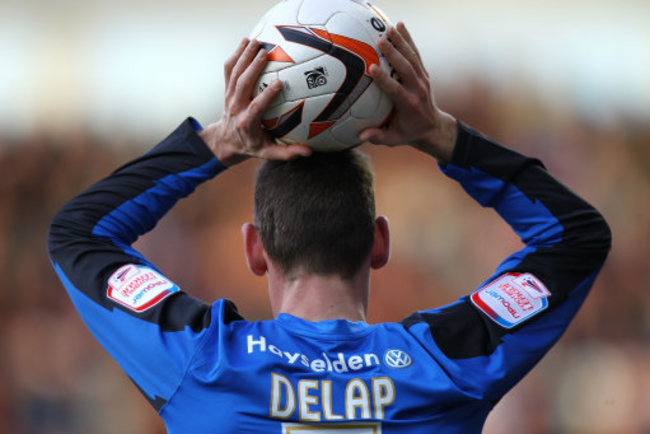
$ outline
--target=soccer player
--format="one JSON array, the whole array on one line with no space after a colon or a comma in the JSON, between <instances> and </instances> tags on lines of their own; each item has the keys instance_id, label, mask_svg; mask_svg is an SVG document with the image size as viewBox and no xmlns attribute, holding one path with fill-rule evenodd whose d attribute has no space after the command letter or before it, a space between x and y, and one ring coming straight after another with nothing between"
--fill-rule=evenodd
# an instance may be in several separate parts
<instances>
[{"instance_id":1,"label":"soccer player","mask_svg":"<svg viewBox=\"0 0 650 434\"><path fill-rule=\"evenodd\" d=\"M49 234L49 248L53 265L78 310L95 336L118 362L164 420L170 433L479 433L493 405L533 367L563 333L590 289L610 247L610 229L597 211L549 175L539 161L503 147L438 109L430 91L428 76L412 39L401 22L379 41L380 49L398 72L399 82L377 67L370 74L395 102L395 113L389 128L364 130L362 138L374 143L411 146L437 160L443 173L461 184L481 205L494 208L523 240L526 246L505 259L485 282L455 303L441 307L426 306L397 323L366 324L370 270L385 266L389 256L389 230L386 218L375 216L371 173L364 157L355 150L313 155L305 145L277 146L260 127L261 114L282 87L277 81L252 100L253 87L267 60L255 41L243 41L225 66L226 92L224 113L219 121L204 128L190 118L151 151L114 172L71 201L53 219ZM274 320L250 322L241 317L233 303L222 299L209 305L187 294L131 246L137 237L149 231L177 200L190 194L198 185L250 157L266 158L256 181L254 220L242 228L249 269L256 275L266 275Z\"/></svg>"}]
</instances>

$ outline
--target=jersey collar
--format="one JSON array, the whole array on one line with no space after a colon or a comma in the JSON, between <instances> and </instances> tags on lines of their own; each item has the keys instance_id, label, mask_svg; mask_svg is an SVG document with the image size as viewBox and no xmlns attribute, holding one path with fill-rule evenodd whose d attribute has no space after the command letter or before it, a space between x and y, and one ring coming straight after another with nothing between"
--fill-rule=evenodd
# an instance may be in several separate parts
<instances>
[{"instance_id":1,"label":"jersey collar","mask_svg":"<svg viewBox=\"0 0 650 434\"><path fill-rule=\"evenodd\" d=\"M275 320L290 331L299 334L314 336L327 336L332 337L339 336L362 335L369 333L372 327L363 321L353 322L343 319L336 319L314 322L302 319L287 313L282 313L277 316Z\"/></svg>"}]
</instances>

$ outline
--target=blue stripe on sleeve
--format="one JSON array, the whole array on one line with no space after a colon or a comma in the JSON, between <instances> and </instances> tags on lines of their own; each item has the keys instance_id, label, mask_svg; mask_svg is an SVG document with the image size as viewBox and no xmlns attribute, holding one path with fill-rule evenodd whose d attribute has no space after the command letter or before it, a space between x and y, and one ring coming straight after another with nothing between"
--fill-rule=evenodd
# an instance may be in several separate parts
<instances>
[{"instance_id":1,"label":"blue stripe on sleeve","mask_svg":"<svg viewBox=\"0 0 650 434\"><path fill-rule=\"evenodd\" d=\"M530 199L513 184L494 177L474 168L468 170L452 165L440 168L446 175L459 181L467 193L485 207L493 207L506 221L529 248L550 247L562 241L563 228L556 217L539 201Z\"/></svg>"},{"instance_id":2,"label":"blue stripe on sleeve","mask_svg":"<svg viewBox=\"0 0 650 434\"><path fill-rule=\"evenodd\" d=\"M176 202L180 198L189 195L199 184L226 169L216 158L200 166L177 174L171 174L156 181L154 186L132 199L125 202L98 221L92 231L92 235L117 239L123 243L129 245L135 241L138 236L151 230L162 217Z\"/></svg>"}]
</instances>

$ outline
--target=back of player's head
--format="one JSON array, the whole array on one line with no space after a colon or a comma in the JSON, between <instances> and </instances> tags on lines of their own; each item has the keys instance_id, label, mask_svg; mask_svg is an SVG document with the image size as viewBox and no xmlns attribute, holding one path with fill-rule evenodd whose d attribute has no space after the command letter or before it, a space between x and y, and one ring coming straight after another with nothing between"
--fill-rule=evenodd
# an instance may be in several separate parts
<instances>
[{"instance_id":1,"label":"back of player's head","mask_svg":"<svg viewBox=\"0 0 650 434\"><path fill-rule=\"evenodd\" d=\"M372 248L374 233L375 209L373 187L373 174L368 158L355 149L330 153L315 153L311 156L290 161L267 161L259 168L255 189L254 218L265 249L270 257L287 274L299 271L323 275L339 275L348 279L358 271Z\"/></svg>"}]
</instances>

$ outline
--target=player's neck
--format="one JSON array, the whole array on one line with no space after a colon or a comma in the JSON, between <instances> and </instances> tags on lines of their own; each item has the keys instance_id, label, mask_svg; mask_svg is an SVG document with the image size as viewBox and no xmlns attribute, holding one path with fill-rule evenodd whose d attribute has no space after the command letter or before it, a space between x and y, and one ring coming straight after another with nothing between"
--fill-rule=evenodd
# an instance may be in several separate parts
<instances>
[{"instance_id":1,"label":"player's neck","mask_svg":"<svg viewBox=\"0 0 650 434\"><path fill-rule=\"evenodd\" d=\"M275 275L269 272L269 293L274 314L287 313L297 317L311 321L319 321L331 319L346 319L352 321L365 321L368 301L369 275L369 270L363 269L350 279L344 279L339 276L333 275L324 276L311 274L300 274L290 279L283 275Z\"/></svg>"}]
</instances>

